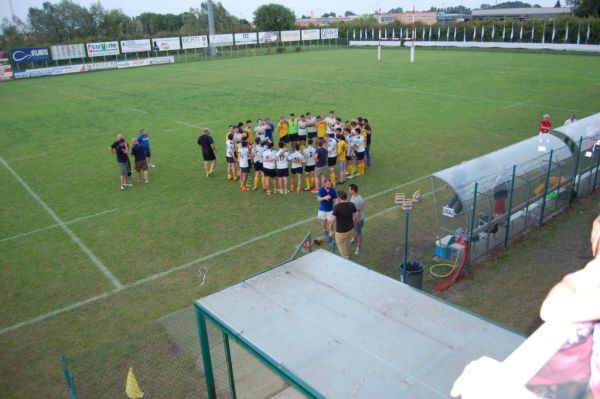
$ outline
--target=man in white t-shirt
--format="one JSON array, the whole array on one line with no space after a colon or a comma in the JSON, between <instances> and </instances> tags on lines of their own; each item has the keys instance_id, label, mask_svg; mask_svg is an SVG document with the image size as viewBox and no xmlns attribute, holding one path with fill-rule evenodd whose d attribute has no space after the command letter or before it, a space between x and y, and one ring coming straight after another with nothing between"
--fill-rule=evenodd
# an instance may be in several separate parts
<instances>
[{"instance_id":1,"label":"man in white t-shirt","mask_svg":"<svg viewBox=\"0 0 600 399\"><path fill-rule=\"evenodd\" d=\"M235 145L233 141L233 133L229 133L227 137L226 146L226 152L227 170L228 180L235 180L236 175L235 174Z\"/></svg>"},{"instance_id":2,"label":"man in white t-shirt","mask_svg":"<svg viewBox=\"0 0 600 399\"><path fill-rule=\"evenodd\" d=\"M329 115L328 116L324 118L324 120L327 125L327 135L331 137L335 136L334 135L334 131L333 126L336 122L335 114L334 111L330 111Z\"/></svg>"},{"instance_id":3,"label":"man in white t-shirt","mask_svg":"<svg viewBox=\"0 0 600 399\"><path fill-rule=\"evenodd\" d=\"M309 111L306 113L307 127L307 138L315 140L317 136L317 130L316 125L317 121L316 116L312 116Z\"/></svg>"},{"instance_id":4,"label":"man in white t-shirt","mask_svg":"<svg viewBox=\"0 0 600 399\"><path fill-rule=\"evenodd\" d=\"M276 171L277 181L279 189L279 193L287 195L289 192L288 187L289 165L288 161L289 153L285 142L281 141L279 143L279 150L276 155Z\"/></svg>"},{"instance_id":5,"label":"man in white t-shirt","mask_svg":"<svg viewBox=\"0 0 600 399\"><path fill-rule=\"evenodd\" d=\"M361 248L363 241L363 237L362 230L364 226L365 217L364 206L364 200L358 192L358 188L356 184L351 184L349 187L349 192L351 196L350 201L354 204L358 211L359 215L355 224L354 229L355 235L353 241L356 245L355 253L356 255L360 254Z\"/></svg>"},{"instance_id":6,"label":"man in white t-shirt","mask_svg":"<svg viewBox=\"0 0 600 399\"><path fill-rule=\"evenodd\" d=\"M300 145L301 144L297 143L294 145L293 152L288 156L292 163L291 166L291 174L290 189L293 193L294 189L294 176L296 176L297 183L296 192L299 193L301 192L302 175L303 174L302 169L303 165L305 162L305 158L303 154L300 150Z\"/></svg>"},{"instance_id":7,"label":"man in white t-shirt","mask_svg":"<svg viewBox=\"0 0 600 399\"><path fill-rule=\"evenodd\" d=\"M300 143L300 148L301 152L305 147L306 145L307 133L307 121L305 115L301 115L298 121L298 139Z\"/></svg>"},{"instance_id":8,"label":"man in white t-shirt","mask_svg":"<svg viewBox=\"0 0 600 399\"><path fill-rule=\"evenodd\" d=\"M335 170L335 166L337 162L337 141L331 136L328 133L325 137L325 146L327 150L327 155L328 157L327 164L329 171L329 177L335 188L336 177Z\"/></svg>"},{"instance_id":9,"label":"man in white t-shirt","mask_svg":"<svg viewBox=\"0 0 600 399\"><path fill-rule=\"evenodd\" d=\"M267 143L267 149L263 153L263 172L265 176L265 186L267 193L267 195L271 195L270 185L271 179L276 179L276 166L275 161L276 157L276 153L273 148L274 147L273 142L269 141ZM276 180L273 184L275 191L276 187Z\"/></svg>"}]
</instances>

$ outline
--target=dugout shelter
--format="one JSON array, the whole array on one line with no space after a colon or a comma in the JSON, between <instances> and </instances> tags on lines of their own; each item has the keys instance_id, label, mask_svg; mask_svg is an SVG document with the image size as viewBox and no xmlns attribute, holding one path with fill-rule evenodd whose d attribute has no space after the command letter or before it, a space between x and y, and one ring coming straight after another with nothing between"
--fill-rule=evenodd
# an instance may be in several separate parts
<instances>
[{"instance_id":1,"label":"dugout shelter","mask_svg":"<svg viewBox=\"0 0 600 399\"><path fill-rule=\"evenodd\" d=\"M434 215L436 226L436 257L447 260L453 259L469 245L467 271L471 260L482 257L500 245L506 245L513 239L530 228L540 225L545 219L568 206L574 197L572 188L576 177L575 159L568 145L555 135L548 134L542 139L536 136L432 174L432 184Z\"/></svg>"},{"instance_id":2,"label":"dugout shelter","mask_svg":"<svg viewBox=\"0 0 600 399\"><path fill-rule=\"evenodd\" d=\"M468 362L483 355L504 359L525 339L521 336L406 285L326 251L318 250L196 301L195 306L208 397L334 398L450 398L449 392L454 381Z\"/></svg>"}]
</instances>

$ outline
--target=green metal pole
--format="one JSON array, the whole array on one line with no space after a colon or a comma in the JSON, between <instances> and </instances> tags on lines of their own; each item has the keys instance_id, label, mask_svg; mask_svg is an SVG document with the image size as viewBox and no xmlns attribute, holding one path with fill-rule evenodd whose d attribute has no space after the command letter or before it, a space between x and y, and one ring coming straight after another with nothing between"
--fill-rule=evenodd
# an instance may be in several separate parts
<instances>
[{"instance_id":1,"label":"green metal pole","mask_svg":"<svg viewBox=\"0 0 600 399\"><path fill-rule=\"evenodd\" d=\"M553 150L551 150L550 155L550 157L548 163L548 168L546 176L545 181L544 191L542 199L542 204L539 227L540 226L542 226L546 202L546 198L550 176L552 163L553 154Z\"/></svg>"},{"instance_id":2,"label":"green metal pole","mask_svg":"<svg viewBox=\"0 0 600 399\"><path fill-rule=\"evenodd\" d=\"M512 212L513 195L514 191L514 186L516 171L516 165L513 165L512 177L510 190L509 194L508 215L507 213L506 227L505 238L504 247L506 248L508 244L510 228L510 220Z\"/></svg>"},{"instance_id":3,"label":"green metal pole","mask_svg":"<svg viewBox=\"0 0 600 399\"><path fill-rule=\"evenodd\" d=\"M596 185L598 173L600 166L600 155L599 153L598 159L596 165L596 170L594 178L594 184L593 182L592 192L595 191L596 187Z\"/></svg>"},{"instance_id":4,"label":"green metal pole","mask_svg":"<svg viewBox=\"0 0 600 399\"><path fill-rule=\"evenodd\" d=\"M232 399L236 399L237 397L236 393L234 376L233 371L230 348L229 343L229 338L226 332L224 331L222 332L227 365L228 371L228 375Z\"/></svg>"},{"instance_id":5,"label":"green metal pole","mask_svg":"<svg viewBox=\"0 0 600 399\"><path fill-rule=\"evenodd\" d=\"M195 303L196 318L199 336L199 339L202 356L205 378L207 386L207 394L209 399L216 399L216 391L209 344L205 315Z\"/></svg>"},{"instance_id":6,"label":"green metal pole","mask_svg":"<svg viewBox=\"0 0 600 399\"><path fill-rule=\"evenodd\" d=\"M70 399L78 399L77 393L75 387L72 374L70 371L66 357L64 354L61 354L60 360L62 365L64 377L66 382L69 396Z\"/></svg>"},{"instance_id":7,"label":"green metal pole","mask_svg":"<svg viewBox=\"0 0 600 399\"><path fill-rule=\"evenodd\" d=\"M575 166L573 172L571 188L569 196L569 200L568 204L569 208L572 204L574 195L573 194L575 191L575 187L576 177L578 173L580 159L581 149L583 137L580 137L579 145L576 160Z\"/></svg>"},{"instance_id":8,"label":"green metal pole","mask_svg":"<svg viewBox=\"0 0 600 399\"><path fill-rule=\"evenodd\" d=\"M406 284L407 283L408 267L408 236L409 216L410 212L409 211L405 211L404 213L405 217L404 242L403 264L402 275L402 282Z\"/></svg>"},{"instance_id":9,"label":"green metal pole","mask_svg":"<svg viewBox=\"0 0 600 399\"><path fill-rule=\"evenodd\" d=\"M476 207L477 199L478 184L476 181L474 188L474 193L471 217L469 228L468 238L469 246L467 261L466 268L466 272L469 273L471 264L471 257L473 245L472 239L473 237L473 232L475 220Z\"/></svg>"}]
</instances>

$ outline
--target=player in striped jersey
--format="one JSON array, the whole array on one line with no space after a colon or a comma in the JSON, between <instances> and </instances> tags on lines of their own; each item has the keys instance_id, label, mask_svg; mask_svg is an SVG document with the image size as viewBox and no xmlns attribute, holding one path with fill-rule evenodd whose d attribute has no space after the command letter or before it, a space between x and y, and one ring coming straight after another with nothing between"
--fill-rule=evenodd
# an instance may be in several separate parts
<instances>
[{"instance_id":1,"label":"player in striped jersey","mask_svg":"<svg viewBox=\"0 0 600 399\"><path fill-rule=\"evenodd\" d=\"M227 170L228 180L234 180L236 171L235 166L235 145L233 141L233 133L229 133L227 137L226 146L226 152Z\"/></svg>"},{"instance_id":2,"label":"player in striped jersey","mask_svg":"<svg viewBox=\"0 0 600 399\"><path fill-rule=\"evenodd\" d=\"M364 174L365 166L365 139L361 133L361 129L357 127L354 131L352 145L355 151L355 155L356 159L355 164L358 171L358 175L361 176Z\"/></svg>"},{"instance_id":3,"label":"player in striped jersey","mask_svg":"<svg viewBox=\"0 0 600 399\"><path fill-rule=\"evenodd\" d=\"M303 154L305 158L305 164L304 169L306 186L304 190L307 191L311 191L312 187L316 186L315 181L315 177L314 172L316 161L314 157L316 150L313 146L313 139L309 138L307 142L307 147L303 150Z\"/></svg>"},{"instance_id":4,"label":"player in striped jersey","mask_svg":"<svg viewBox=\"0 0 600 399\"><path fill-rule=\"evenodd\" d=\"M291 172L292 176L290 182L290 189L293 193L294 189L294 176L297 176L297 183L296 192L299 193L301 192L302 175L302 167L305 162L305 158L303 154L300 150L300 144L296 143L294 146L294 150L289 156L289 158L292 162L291 168Z\"/></svg>"}]
</instances>

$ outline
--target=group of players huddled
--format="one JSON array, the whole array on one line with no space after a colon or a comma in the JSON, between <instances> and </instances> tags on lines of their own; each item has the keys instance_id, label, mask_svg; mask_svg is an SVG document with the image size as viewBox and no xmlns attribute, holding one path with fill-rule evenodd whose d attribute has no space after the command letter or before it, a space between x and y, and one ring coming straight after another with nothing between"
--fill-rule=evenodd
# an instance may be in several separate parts
<instances>
[{"instance_id":1,"label":"group of players huddled","mask_svg":"<svg viewBox=\"0 0 600 399\"><path fill-rule=\"evenodd\" d=\"M370 164L371 128L367 119L362 117L343 122L332 110L328 116L324 114L313 116L309 113L297 117L292 113L288 117L282 116L276 126L269 118L257 120L255 126L250 119L244 124L230 125L225 140L228 180L239 181L241 191L250 191L248 177L251 167L255 170L252 190L258 190L260 185L269 194L308 191L317 192L325 180L329 179L334 183L342 184L348 179L363 175L365 170ZM207 177L213 176L216 160L214 142L207 128L197 142L202 148ZM278 140L275 146L274 134Z\"/></svg>"}]
</instances>

